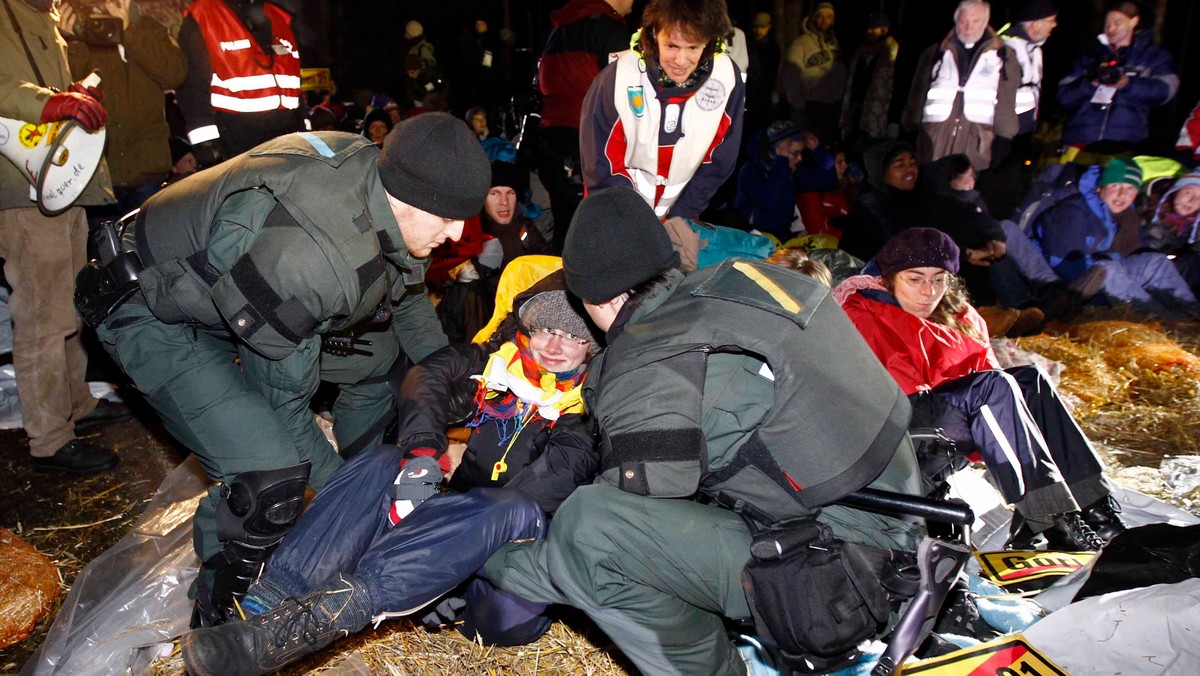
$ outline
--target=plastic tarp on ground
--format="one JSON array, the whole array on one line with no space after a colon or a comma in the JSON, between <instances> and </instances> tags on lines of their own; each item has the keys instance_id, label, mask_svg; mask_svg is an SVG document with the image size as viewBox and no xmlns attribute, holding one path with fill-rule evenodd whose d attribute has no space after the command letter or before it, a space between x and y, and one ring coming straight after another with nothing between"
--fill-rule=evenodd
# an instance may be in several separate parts
<instances>
[{"instance_id":1,"label":"plastic tarp on ground","mask_svg":"<svg viewBox=\"0 0 1200 676\"><path fill-rule=\"evenodd\" d=\"M192 608L186 593L200 566L192 547L192 518L197 502L207 491L208 481L193 455L168 476L131 532L80 572L42 646L21 672L24 676L111 673L145 674L164 648L169 653L172 640L187 630ZM1130 590L1070 603L1089 570L1087 566L1040 593L1035 600L1052 613L1023 631L1030 643L1075 676L1091 673L1154 675L1200 674L1200 579ZM982 550L999 549L1007 534L1009 513L980 470L966 470L953 477L953 496L968 500L978 516L975 543ZM1181 526L1200 523L1195 515L1134 491L1120 489L1115 493L1131 526L1165 522ZM844 673L868 673L870 665L861 663Z\"/></svg>"},{"instance_id":2,"label":"plastic tarp on ground","mask_svg":"<svg viewBox=\"0 0 1200 676\"><path fill-rule=\"evenodd\" d=\"M162 643L167 644L187 630L192 608L186 593L200 566L192 545L192 518L198 501L205 493L210 483L193 455L166 478L131 532L85 567L77 577L42 646L21 670L22 675L43 675L147 673Z\"/></svg>"}]
</instances>

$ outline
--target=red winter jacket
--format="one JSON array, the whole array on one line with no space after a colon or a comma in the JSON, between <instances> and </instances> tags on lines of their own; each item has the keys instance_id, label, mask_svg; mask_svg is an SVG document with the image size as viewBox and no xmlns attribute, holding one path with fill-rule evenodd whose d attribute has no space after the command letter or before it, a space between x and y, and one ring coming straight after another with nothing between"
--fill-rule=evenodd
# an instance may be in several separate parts
<instances>
[{"instance_id":1,"label":"red winter jacket","mask_svg":"<svg viewBox=\"0 0 1200 676\"><path fill-rule=\"evenodd\" d=\"M557 32L550 36L539 64L539 85L543 98L541 126L579 128L582 103L592 82L600 71L609 63L611 55L629 48L630 36L623 17L604 0L571 0L568 4L551 14L551 22Z\"/></svg>"},{"instance_id":2,"label":"red winter jacket","mask_svg":"<svg viewBox=\"0 0 1200 676\"><path fill-rule=\"evenodd\" d=\"M431 259L425 278L427 284L434 288L441 288L451 284L456 280L449 275L459 265L480 255L483 250L483 244L494 237L483 232L479 214L464 221L463 231L458 241L448 240L432 252Z\"/></svg>"},{"instance_id":3,"label":"red winter jacket","mask_svg":"<svg viewBox=\"0 0 1200 676\"><path fill-rule=\"evenodd\" d=\"M979 371L1000 368L989 343L980 341L957 329L918 318L902 309L891 294L879 288L860 288L847 295L842 303L843 309L856 326L872 350L906 394L932 389L945 382ZM986 324L974 308L969 306L960 317L976 328L981 335L987 336ZM838 287L841 291L845 284L862 283L862 276L851 278Z\"/></svg>"}]
</instances>

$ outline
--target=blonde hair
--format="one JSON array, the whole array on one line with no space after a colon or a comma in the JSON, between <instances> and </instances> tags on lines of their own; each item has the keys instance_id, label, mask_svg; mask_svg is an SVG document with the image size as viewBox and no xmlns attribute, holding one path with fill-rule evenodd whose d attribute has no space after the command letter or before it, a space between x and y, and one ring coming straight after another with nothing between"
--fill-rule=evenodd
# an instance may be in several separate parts
<instances>
[{"instance_id":1,"label":"blonde hair","mask_svg":"<svg viewBox=\"0 0 1200 676\"><path fill-rule=\"evenodd\" d=\"M804 250L799 248L786 248L778 250L765 260L766 262L797 271L810 277L827 287L832 287L832 273L825 264L817 260L810 258Z\"/></svg>"}]
</instances>

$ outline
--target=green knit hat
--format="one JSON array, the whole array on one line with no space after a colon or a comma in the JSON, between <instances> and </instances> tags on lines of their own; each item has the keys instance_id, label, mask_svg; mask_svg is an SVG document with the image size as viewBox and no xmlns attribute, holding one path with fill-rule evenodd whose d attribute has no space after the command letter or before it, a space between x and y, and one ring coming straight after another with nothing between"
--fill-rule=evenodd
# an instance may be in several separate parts
<instances>
[{"instance_id":1,"label":"green knit hat","mask_svg":"<svg viewBox=\"0 0 1200 676\"><path fill-rule=\"evenodd\" d=\"M1127 183L1140 190L1143 182L1143 174L1141 169L1136 163L1116 158L1112 158L1102 171L1098 182L1101 187L1117 183Z\"/></svg>"}]
</instances>

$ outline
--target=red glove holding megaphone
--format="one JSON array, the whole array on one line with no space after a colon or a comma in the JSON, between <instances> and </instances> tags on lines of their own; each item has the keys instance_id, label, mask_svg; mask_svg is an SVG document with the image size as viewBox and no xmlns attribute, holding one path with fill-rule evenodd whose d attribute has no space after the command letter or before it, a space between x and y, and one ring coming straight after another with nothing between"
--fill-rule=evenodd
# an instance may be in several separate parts
<instances>
[{"instance_id":1,"label":"red glove holding megaphone","mask_svg":"<svg viewBox=\"0 0 1200 676\"><path fill-rule=\"evenodd\" d=\"M45 124L70 119L76 119L88 132L94 132L105 126L107 119L107 113L99 100L87 94L76 91L54 93L44 104L39 124Z\"/></svg>"}]
</instances>

